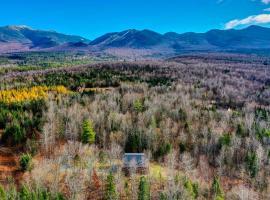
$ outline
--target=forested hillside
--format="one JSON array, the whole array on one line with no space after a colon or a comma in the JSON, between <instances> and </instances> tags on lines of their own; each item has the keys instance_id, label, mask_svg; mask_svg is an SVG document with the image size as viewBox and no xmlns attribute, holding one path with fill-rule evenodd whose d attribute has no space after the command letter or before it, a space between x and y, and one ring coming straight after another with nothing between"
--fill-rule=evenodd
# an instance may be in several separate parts
<instances>
[{"instance_id":1,"label":"forested hillside","mask_svg":"<svg viewBox=\"0 0 270 200\"><path fill-rule=\"evenodd\" d=\"M24 69L18 59L26 60L20 56L16 61L11 57L3 57L1 66L0 119L1 146L0 151L0 199L73 199L137 199L141 200L156 199L164 200L171 199L269 199L270 119L270 76L269 59L261 57L230 54L206 54L181 56L163 61L120 62L114 61L100 62L97 58L75 57L66 61L66 66L42 64L47 59L37 53L41 64ZM137 172L138 166L133 162L127 173L123 170L125 153L144 153L146 170L142 173Z\"/></svg>"}]
</instances>

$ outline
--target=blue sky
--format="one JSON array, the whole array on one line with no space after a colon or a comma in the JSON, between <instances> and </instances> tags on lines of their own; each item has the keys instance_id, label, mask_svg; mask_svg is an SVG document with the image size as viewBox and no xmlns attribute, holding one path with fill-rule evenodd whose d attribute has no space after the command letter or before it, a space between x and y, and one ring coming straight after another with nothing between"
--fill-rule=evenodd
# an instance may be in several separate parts
<instances>
[{"instance_id":1,"label":"blue sky","mask_svg":"<svg viewBox=\"0 0 270 200\"><path fill-rule=\"evenodd\" d=\"M270 26L270 0L24 0L2 0L0 3L0 26L7 25L27 25L37 29L41 29L54 30L68 34L74 34L83 36L92 39L105 33L130 29L150 29L162 33L172 31L180 33L189 31L198 32L204 32L210 29L240 28L252 24L257 24L266 26Z\"/></svg>"}]
</instances>

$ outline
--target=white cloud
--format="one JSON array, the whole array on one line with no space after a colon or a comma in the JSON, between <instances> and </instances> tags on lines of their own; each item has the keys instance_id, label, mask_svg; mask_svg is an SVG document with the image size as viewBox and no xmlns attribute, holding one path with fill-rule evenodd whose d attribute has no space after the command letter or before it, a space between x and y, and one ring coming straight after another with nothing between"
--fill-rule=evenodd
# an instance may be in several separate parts
<instances>
[{"instance_id":1,"label":"white cloud","mask_svg":"<svg viewBox=\"0 0 270 200\"><path fill-rule=\"evenodd\" d=\"M260 0L263 2L261 3L268 4L270 3L270 0Z\"/></svg>"},{"instance_id":2,"label":"white cloud","mask_svg":"<svg viewBox=\"0 0 270 200\"><path fill-rule=\"evenodd\" d=\"M237 19L230 21L229 22L225 24L225 28L227 29L231 29L237 27L237 26L246 25L259 24L263 24L270 23L270 14L259 14L261 15L256 15L250 16L246 18L242 19Z\"/></svg>"}]
</instances>

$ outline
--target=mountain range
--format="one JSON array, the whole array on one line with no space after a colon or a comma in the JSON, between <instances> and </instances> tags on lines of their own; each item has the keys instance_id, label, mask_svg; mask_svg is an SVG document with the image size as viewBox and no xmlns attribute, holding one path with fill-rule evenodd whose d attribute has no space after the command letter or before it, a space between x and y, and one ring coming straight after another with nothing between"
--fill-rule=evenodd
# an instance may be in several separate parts
<instances>
[{"instance_id":1,"label":"mountain range","mask_svg":"<svg viewBox=\"0 0 270 200\"><path fill-rule=\"evenodd\" d=\"M51 31L36 30L26 26L10 26L0 27L0 53L23 51L55 51L81 50L88 51L94 51L123 50L127 49L138 50L146 50L156 52L173 52L175 53L183 51L206 51L255 50L265 50L270 49L270 28L267 28L253 25L243 29L239 30L232 29L228 30L211 30L205 33L197 33L191 32L180 34L173 32L162 34L149 30L136 30L132 29L119 32L108 33L91 41L85 38L79 36L67 35Z\"/></svg>"},{"instance_id":2,"label":"mountain range","mask_svg":"<svg viewBox=\"0 0 270 200\"><path fill-rule=\"evenodd\" d=\"M80 36L65 35L54 31L35 30L27 26L8 26L0 27L0 52L26 51L29 50L41 50L57 46L68 43L74 43L83 42L87 43L90 41Z\"/></svg>"}]
</instances>

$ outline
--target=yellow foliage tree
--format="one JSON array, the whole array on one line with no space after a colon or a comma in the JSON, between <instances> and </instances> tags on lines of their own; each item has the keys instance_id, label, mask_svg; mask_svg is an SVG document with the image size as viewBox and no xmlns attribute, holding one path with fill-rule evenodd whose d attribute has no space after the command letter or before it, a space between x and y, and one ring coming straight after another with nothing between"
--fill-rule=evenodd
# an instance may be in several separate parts
<instances>
[{"instance_id":1,"label":"yellow foliage tree","mask_svg":"<svg viewBox=\"0 0 270 200\"><path fill-rule=\"evenodd\" d=\"M8 90L4 90L0 91L0 102L3 102L8 104L13 103L28 101L42 99L44 99L48 97L49 92L53 92L59 94L68 94L69 92L69 90L63 86L53 86L49 87L45 86L33 86L35 87L28 88L14 89Z\"/></svg>"}]
</instances>

